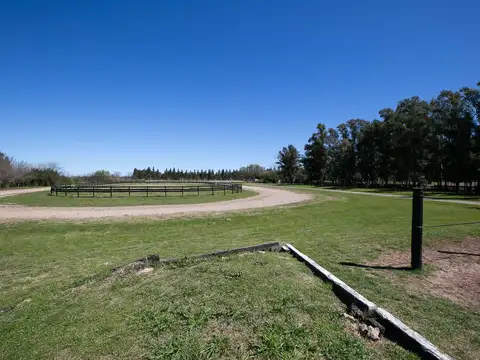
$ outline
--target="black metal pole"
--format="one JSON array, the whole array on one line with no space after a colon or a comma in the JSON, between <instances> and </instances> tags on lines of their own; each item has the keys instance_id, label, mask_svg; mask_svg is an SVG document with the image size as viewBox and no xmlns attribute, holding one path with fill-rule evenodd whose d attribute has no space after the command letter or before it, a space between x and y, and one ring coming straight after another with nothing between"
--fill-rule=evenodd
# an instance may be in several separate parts
<instances>
[{"instance_id":1,"label":"black metal pole","mask_svg":"<svg viewBox=\"0 0 480 360\"><path fill-rule=\"evenodd\" d=\"M423 203L424 193L423 189L419 188L415 188L413 192L412 205L412 217L411 250L411 265L412 269L422 269L422 240L423 218Z\"/></svg>"}]
</instances>

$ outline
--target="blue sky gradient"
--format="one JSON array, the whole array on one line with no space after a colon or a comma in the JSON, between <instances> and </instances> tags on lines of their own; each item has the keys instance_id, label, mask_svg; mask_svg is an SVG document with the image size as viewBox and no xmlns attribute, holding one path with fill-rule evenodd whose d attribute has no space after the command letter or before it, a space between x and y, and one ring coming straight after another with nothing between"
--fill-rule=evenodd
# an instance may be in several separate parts
<instances>
[{"instance_id":1,"label":"blue sky gradient","mask_svg":"<svg viewBox=\"0 0 480 360\"><path fill-rule=\"evenodd\" d=\"M127 172L135 167L184 168L235 168L251 163L272 166L279 148L292 143L301 150L318 123L323 122L332 127L351 118L375 119L380 108L394 107L399 100L415 95L430 99L444 88L455 89L479 82L480 49L478 45L480 2L472 0L374 1L277 1L245 0L165 1L20 0L2 2L0 6L0 151L32 163L56 161L69 173L80 174L100 169Z\"/></svg>"}]
</instances>

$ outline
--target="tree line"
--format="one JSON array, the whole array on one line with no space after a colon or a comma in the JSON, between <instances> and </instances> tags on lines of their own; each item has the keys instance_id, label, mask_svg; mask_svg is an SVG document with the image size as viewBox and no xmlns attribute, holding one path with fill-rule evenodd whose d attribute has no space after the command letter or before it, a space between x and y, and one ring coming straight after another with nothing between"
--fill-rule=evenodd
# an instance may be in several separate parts
<instances>
[{"instance_id":1,"label":"tree line","mask_svg":"<svg viewBox=\"0 0 480 360\"><path fill-rule=\"evenodd\" d=\"M57 183L70 183L71 179L63 174L60 168L56 163L52 163L36 165L29 164L23 161L18 161L2 152L0 152L0 188L4 188L22 186L50 186Z\"/></svg>"},{"instance_id":2,"label":"tree line","mask_svg":"<svg viewBox=\"0 0 480 360\"><path fill-rule=\"evenodd\" d=\"M199 181L204 180L235 180L250 181L273 182L278 181L278 175L275 169L265 168L257 164L252 164L235 170L230 169L212 170L214 169L202 170L183 170L174 168L166 169L162 172L154 167L148 167L144 169L133 168L132 178L136 179L153 180L195 180Z\"/></svg>"},{"instance_id":3,"label":"tree line","mask_svg":"<svg viewBox=\"0 0 480 360\"><path fill-rule=\"evenodd\" d=\"M457 193L462 183L467 191L480 191L480 82L476 88L464 87L456 91L443 90L434 99L427 101L416 96L399 101L394 109L386 108L379 111L379 118L371 121L355 118L347 121L333 129L320 122L305 145L303 155L292 144L282 148L277 155L277 168L266 168L254 163L237 169L197 170L166 169L162 172L154 167L142 169L135 168L130 176L123 177L118 173L111 173L107 170L99 170L89 175L74 177L67 177L56 164L32 165L14 159L0 152L0 187L23 185L51 185L59 183L75 183L88 182L105 183L130 179L161 180L235 180L269 182L304 183L319 185L361 186L399 186L408 187L430 184L442 188L452 183Z\"/></svg>"},{"instance_id":4,"label":"tree line","mask_svg":"<svg viewBox=\"0 0 480 360\"><path fill-rule=\"evenodd\" d=\"M476 191L480 192L480 88L463 87L457 91L443 90L431 101L423 100L416 96L399 101L395 109L386 108L379 111L380 119L369 121L362 119L352 119L333 128L328 128L320 122L304 147L303 155L292 145L283 148L278 154L279 173L284 183L303 182L320 185L330 184L344 186L359 184L367 186L390 185L401 185L407 187L430 184L440 187L452 184L458 193L461 183L471 192L476 185Z\"/></svg>"}]
</instances>

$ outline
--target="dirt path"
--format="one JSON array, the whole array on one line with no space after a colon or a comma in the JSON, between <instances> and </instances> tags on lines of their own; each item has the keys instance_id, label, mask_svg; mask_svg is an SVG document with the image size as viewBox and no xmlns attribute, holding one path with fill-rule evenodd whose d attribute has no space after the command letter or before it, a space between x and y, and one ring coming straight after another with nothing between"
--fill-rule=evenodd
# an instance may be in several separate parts
<instances>
[{"instance_id":1,"label":"dirt path","mask_svg":"<svg viewBox=\"0 0 480 360\"><path fill-rule=\"evenodd\" d=\"M0 190L0 198L22 194L37 192L50 190L50 187L37 187L35 188L30 188L18 189Z\"/></svg>"},{"instance_id":2,"label":"dirt path","mask_svg":"<svg viewBox=\"0 0 480 360\"><path fill-rule=\"evenodd\" d=\"M0 205L0 222L28 220L53 220L57 219L74 220L80 220L110 218L135 217L141 216L148 217L164 217L169 215L180 214L214 213L268 207L297 203L311 199L312 195L297 193L282 189L275 189L263 187L258 187L244 186L244 189L254 191L259 194L248 198L218 202L198 204L164 205L135 206L125 207L30 207L14 205ZM41 191L46 189L24 189L24 192L19 192L23 190L12 190L11 196L27 192Z\"/></svg>"}]
</instances>

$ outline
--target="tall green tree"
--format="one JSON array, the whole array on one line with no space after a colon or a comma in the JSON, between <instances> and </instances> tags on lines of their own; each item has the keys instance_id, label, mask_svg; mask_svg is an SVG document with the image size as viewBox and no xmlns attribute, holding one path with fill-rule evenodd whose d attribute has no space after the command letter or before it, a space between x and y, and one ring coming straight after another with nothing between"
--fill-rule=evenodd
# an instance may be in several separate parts
<instances>
[{"instance_id":1,"label":"tall green tree","mask_svg":"<svg viewBox=\"0 0 480 360\"><path fill-rule=\"evenodd\" d=\"M310 183L323 185L325 179L326 169L326 154L325 141L327 134L325 125L320 122L317 126L316 132L312 134L304 148L305 154L302 160L305 170L307 181Z\"/></svg>"},{"instance_id":2,"label":"tall green tree","mask_svg":"<svg viewBox=\"0 0 480 360\"><path fill-rule=\"evenodd\" d=\"M473 172L472 165L473 161L474 139L476 127L475 120L466 108L467 104L464 95L460 92L456 92L444 90L431 103L433 116L436 126L440 152L442 155L442 164L444 168L445 179L455 183L456 190L458 193L461 181L470 181L473 177Z\"/></svg>"},{"instance_id":3,"label":"tall green tree","mask_svg":"<svg viewBox=\"0 0 480 360\"><path fill-rule=\"evenodd\" d=\"M277 158L277 164L279 167L279 172L284 182L290 183L290 184L294 183L297 174L300 168L300 155L296 147L292 145L288 145L287 147L283 147L279 152Z\"/></svg>"},{"instance_id":4,"label":"tall green tree","mask_svg":"<svg viewBox=\"0 0 480 360\"><path fill-rule=\"evenodd\" d=\"M477 183L477 192L480 193L480 81L476 84L478 88L471 88L465 87L460 90L462 94L464 100L465 112L468 114L469 118L473 119L473 124L474 132L473 130L472 149L472 160L471 164L472 166L471 171L473 179L475 179Z\"/></svg>"},{"instance_id":5,"label":"tall green tree","mask_svg":"<svg viewBox=\"0 0 480 360\"><path fill-rule=\"evenodd\" d=\"M426 169L431 157L429 146L433 136L433 125L429 118L430 110L430 105L416 96L411 98L400 101L397 106L393 120L395 122L391 138L395 141L394 158L398 168L396 176L397 181L407 181L405 182L416 184L425 182Z\"/></svg>"}]
</instances>

